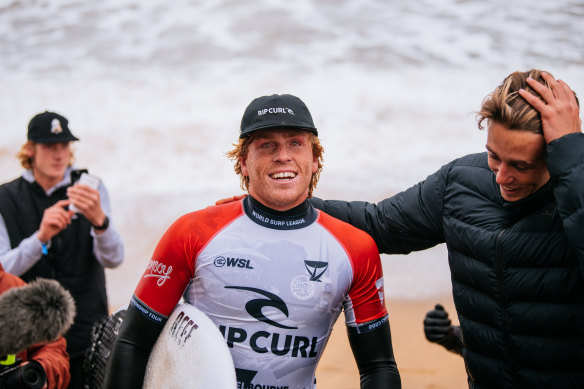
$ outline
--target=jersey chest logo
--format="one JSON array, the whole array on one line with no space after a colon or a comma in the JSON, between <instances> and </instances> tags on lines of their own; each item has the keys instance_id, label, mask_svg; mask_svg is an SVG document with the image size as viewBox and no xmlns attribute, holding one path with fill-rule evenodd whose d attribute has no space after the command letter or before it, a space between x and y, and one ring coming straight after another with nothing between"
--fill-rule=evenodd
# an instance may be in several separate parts
<instances>
[{"instance_id":1,"label":"jersey chest logo","mask_svg":"<svg viewBox=\"0 0 584 389\"><path fill-rule=\"evenodd\" d=\"M257 288L238 286L226 286L227 289L236 289L245 290L260 294L268 298L266 299L254 299L247 302L245 306L246 311L254 318L265 323L279 328L288 329L297 329L298 327L287 326L279 323L265 316L261 310L265 307L272 307L277 309L283 313L287 317L289 316L289 312L285 302L281 298L274 294Z\"/></svg>"},{"instance_id":2,"label":"jersey chest logo","mask_svg":"<svg viewBox=\"0 0 584 389\"><path fill-rule=\"evenodd\" d=\"M313 261L305 260L304 263L306 268L310 275L310 281L322 282L319 280L326 271L328 267L328 262L317 261Z\"/></svg>"}]
</instances>

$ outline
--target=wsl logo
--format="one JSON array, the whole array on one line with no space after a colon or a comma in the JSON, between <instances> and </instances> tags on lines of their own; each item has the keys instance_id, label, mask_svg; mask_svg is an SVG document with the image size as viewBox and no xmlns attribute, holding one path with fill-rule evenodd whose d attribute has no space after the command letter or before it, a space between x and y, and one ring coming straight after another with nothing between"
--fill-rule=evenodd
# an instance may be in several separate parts
<instances>
[{"instance_id":1,"label":"wsl logo","mask_svg":"<svg viewBox=\"0 0 584 389\"><path fill-rule=\"evenodd\" d=\"M321 282L320 278L321 278L326 271L328 267L328 262L315 261L311 261L305 260L304 263L306 268L310 275L309 281Z\"/></svg>"},{"instance_id":2,"label":"wsl logo","mask_svg":"<svg viewBox=\"0 0 584 389\"><path fill-rule=\"evenodd\" d=\"M251 260L243 258L236 258L219 256L214 259L214 265L217 267L234 267L248 269L255 269L251 265Z\"/></svg>"}]
</instances>

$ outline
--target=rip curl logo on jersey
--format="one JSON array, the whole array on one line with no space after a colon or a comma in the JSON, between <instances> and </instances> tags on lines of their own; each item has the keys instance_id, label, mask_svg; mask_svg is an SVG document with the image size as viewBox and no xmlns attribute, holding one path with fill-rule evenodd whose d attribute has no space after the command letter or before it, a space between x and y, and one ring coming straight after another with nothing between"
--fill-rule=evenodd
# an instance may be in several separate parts
<instances>
[{"instance_id":1,"label":"rip curl logo on jersey","mask_svg":"<svg viewBox=\"0 0 584 389\"><path fill-rule=\"evenodd\" d=\"M59 134L63 132L60 121L56 118L53 118L51 122L51 128L50 132L53 134Z\"/></svg>"},{"instance_id":2,"label":"rip curl logo on jersey","mask_svg":"<svg viewBox=\"0 0 584 389\"><path fill-rule=\"evenodd\" d=\"M304 263L306 268L310 275L310 281L322 282L319 280L328 268L328 262L316 261L311 261L305 260Z\"/></svg>"},{"instance_id":3,"label":"rip curl logo on jersey","mask_svg":"<svg viewBox=\"0 0 584 389\"><path fill-rule=\"evenodd\" d=\"M251 260L243 258L238 258L218 256L214 260L214 267L234 267L248 269L255 269L251 265Z\"/></svg>"},{"instance_id":4,"label":"rip curl logo on jersey","mask_svg":"<svg viewBox=\"0 0 584 389\"><path fill-rule=\"evenodd\" d=\"M150 274L145 274L143 278L156 278L158 282L156 282L159 287L163 286L165 282L171 278L170 275L173 271L173 267L157 261L151 260L148 265L146 271Z\"/></svg>"},{"instance_id":5,"label":"rip curl logo on jersey","mask_svg":"<svg viewBox=\"0 0 584 389\"><path fill-rule=\"evenodd\" d=\"M298 327L287 326L279 323L265 316L262 309L266 307L271 307L276 309L283 313L287 317L290 315L286 303L281 298L274 294L257 288L238 286L226 286L225 289L236 289L250 291L267 297L267 299L254 299L247 302L245 306L246 311L253 317L258 320L265 323L279 328L288 329L297 329Z\"/></svg>"}]
</instances>

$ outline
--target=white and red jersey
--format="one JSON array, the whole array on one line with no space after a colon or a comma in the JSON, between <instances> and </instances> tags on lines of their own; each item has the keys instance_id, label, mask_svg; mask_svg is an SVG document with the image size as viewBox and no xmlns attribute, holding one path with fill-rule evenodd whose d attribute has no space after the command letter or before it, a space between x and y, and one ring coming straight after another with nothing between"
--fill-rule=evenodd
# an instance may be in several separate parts
<instances>
[{"instance_id":1,"label":"white and red jersey","mask_svg":"<svg viewBox=\"0 0 584 389\"><path fill-rule=\"evenodd\" d=\"M375 329L388 319L384 299L382 268L377 247L369 235L304 203L302 211L293 215L270 212L248 196L242 201L211 207L185 215L177 220L162 237L136 290L132 303L153 320L164 321L181 298L205 312L222 332L231 351L237 374L239 388L313 388L316 366L341 309L345 310L345 320L349 330L358 333Z\"/></svg>"}]
</instances>

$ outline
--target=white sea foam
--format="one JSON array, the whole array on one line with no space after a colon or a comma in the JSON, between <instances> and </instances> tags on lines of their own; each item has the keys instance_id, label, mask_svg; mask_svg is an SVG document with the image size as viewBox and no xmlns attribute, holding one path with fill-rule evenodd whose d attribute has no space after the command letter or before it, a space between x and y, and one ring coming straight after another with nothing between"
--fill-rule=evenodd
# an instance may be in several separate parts
<instances>
[{"instance_id":1,"label":"white sea foam","mask_svg":"<svg viewBox=\"0 0 584 389\"><path fill-rule=\"evenodd\" d=\"M234 0L206 1L163 1L105 0L100 2L56 1L0 1L0 119L3 127L0 142L0 181L7 181L21 172L13 155L25 138L26 124L35 113L48 109L65 114L78 138L77 163L103 178L111 193L115 221L126 239L127 261L121 268L108 272L110 299L115 306L126 302L158 238L171 221L180 214L212 204L216 199L241 192L230 162L223 155L235 141L243 108L256 96L274 93L291 93L299 96L309 105L325 148L325 168L315 195L320 197L377 201L412 185L455 157L484 150L484 134L477 129L474 115L483 99L509 72L533 67L544 68L567 81L579 95L584 95L584 23L584 5L580 1L560 0L555 2L451 0L405 2L380 0L338 1L323 0L238 2ZM422 297L450 292L449 273L443 246L425 253L383 258L389 296Z\"/></svg>"}]
</instances>

